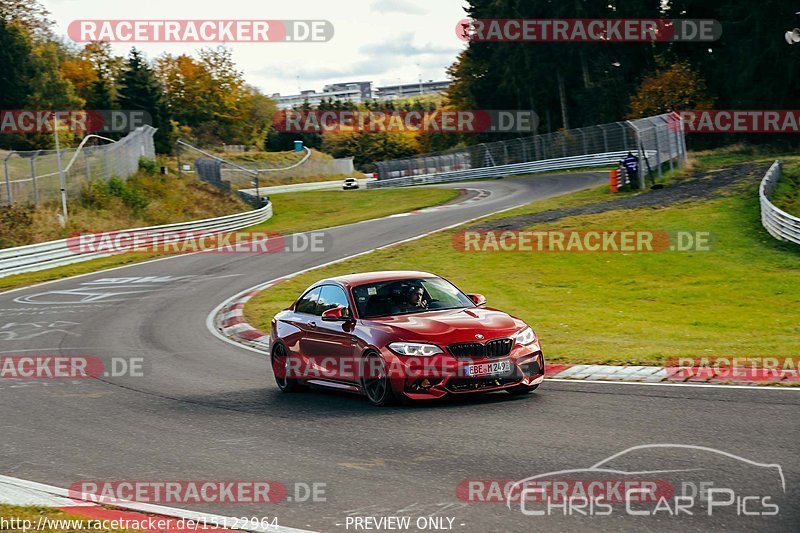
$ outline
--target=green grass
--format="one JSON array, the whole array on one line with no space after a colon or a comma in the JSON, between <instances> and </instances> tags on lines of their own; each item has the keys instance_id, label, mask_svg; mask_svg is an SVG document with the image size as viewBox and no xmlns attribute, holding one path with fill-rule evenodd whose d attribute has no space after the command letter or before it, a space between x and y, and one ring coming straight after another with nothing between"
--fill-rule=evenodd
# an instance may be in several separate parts
<instances>
[{"instance_id":1,"label":"green grass","mask_svg":"<svg viewBox=\"0 0 800 533\"><path fill-rule=\"evenodd\" d=\"M296 277L258 295L244 309L252 324L264 330L273 314L287 305L307 286L321 277L367 270L408 268L431 271L449 279L466 291L486 294L490 305L521 317L535 328L542 340L547 359L552 362L627 364L659 364L674 356L741 355L772 355L795 356L800 353L800 315L790 311L800 309L800 248L773 240L761 227L756 187L750 187L746 192L714 200L679 204L665 208L610 212L564 219L535 229L642 229L704 231L713 234L713 250L705 252L615 253L460 253L451 246L454 230L390 248ZM518 209L527 212L604 197L602 190L593 189Z\"/></svg>"},{"instance_id":2,"label":"green grass","mask_svg":"<svg viewBox=\"0 0 800 533\"><path fill-rule=\"evenodd\" d=\"M800 217L800 163L796 162L785 162L782 175L774 192L772 199L774 205L779 208L790 214Z\"/></svg>"},{"instance_id":3,"label":"green grass","mask_svg":"<svg viewBox=\"0 0 800 533\"><path fill-rule=\"evenodd\" d=\"M441 204L453 199L459 194L455 189L433 188L399 188L397 189L385 189L341 191L311 191L290 193L270 194L270 200L274 206L274 216L268 221L255 229L282 232L293 232L317 229L356 222Z\"/></svg>"},{"instance_id":4,"label":"green grass","mask_svg":"<svg viewBox=\"0 0 800 533\"><path fill-rule=\"evenodd\" d=\"M0 504L0 516L8 521L15 520L15 525L19 523L19 527L3 528L0 531L23 531L23 524L28 527L28 531L68 533L79 532L118 532L131 531L123 529L95 528L94 526L98 521L89 519L54 508L19 506ZM43 522L43 527L37 530L38 522L43 517L50 520L80 520L83 528L69 527L53 528L53 523ZM73 521L72 526L79 524ZM88 527L90 521L92 527Z\"/></svg>"},{"instance_id":5,"label":"green grass","mask_svg":"<svg viewBox=\"0 0 800 533\"><path fill-rule=\"evenodd\" d=\"M412 189L391 189L344 191L312 191L271 195L275 214L270 220L248 229L253 230L287 233L317 229L360 221L445 203L458 195L457 190L436 188L416 188ZM119 266L154 258L157 254L124 254L41 271L21 274L0 278L0 290L4 290Z\"/></svg>"}]
</instances>

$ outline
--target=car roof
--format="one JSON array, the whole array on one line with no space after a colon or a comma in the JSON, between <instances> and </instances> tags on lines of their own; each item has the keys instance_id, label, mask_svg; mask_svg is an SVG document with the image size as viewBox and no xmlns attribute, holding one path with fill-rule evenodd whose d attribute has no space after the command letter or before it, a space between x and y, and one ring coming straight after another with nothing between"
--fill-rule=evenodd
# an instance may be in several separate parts
<instances>
[{"instance_id":1,"label":"car roof","mask_svg":"<svg viewBox=\"0 0 800 533\"><path fill-rule=\"evenodd\" d=\"M354 273L330 278L320 281L319 284L333 282L348 286L355 286L368 283L375 283L394 280L410 279L440 277L431 273L420 271L375 271L377 272Z\"/></svg>"}]
</instances>

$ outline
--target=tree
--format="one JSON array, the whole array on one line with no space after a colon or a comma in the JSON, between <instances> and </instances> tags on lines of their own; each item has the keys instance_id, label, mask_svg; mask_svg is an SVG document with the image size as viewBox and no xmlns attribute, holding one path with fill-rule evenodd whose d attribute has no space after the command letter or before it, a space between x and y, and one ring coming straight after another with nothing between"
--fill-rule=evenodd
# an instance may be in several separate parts
<instances>
[{"instance_id":1,"label":"tree","mask_svg":"<svg viewBox=\"0 0 800 533\"><path fill-rule=\"evenodd\" d=\"M713 106L714 100L709 94L705 81L686 63L676 63L661 71L644 79L636 92L631 98L630 111L628 118L640 118L679 110L708 109Z\"/></svg>"},{"instance_id":2,"label":"tree","mask_svg":"<svg viewBox=\"0 0 800 533\"><path fill-rule=\"evenodd\" d=\"M45 8L36 0L0 0L0 18L17 23L36 40L47 40L52 38L52 33L50 29L52 22L49 18L50 12Z\"/></svg>"},{"instance_id":3,"label":"tree","mask_svg":"<svg viewBox=\"0 0 800 533\"><path fill-rule=\"evenodd\" d=\"M172 151L171 126L164 99L163 90L153 71L139 51L134 48L130 53L120 80L119 97L120 108L127 110L145 110L151 115L153 126L158 129L154 137L156 151L160 153L168 153Z\"/></svg>"},{"instance_id":4,"label":"tree","mask_svg":"<svg viewBox=\"0 0 800 533\"><path fill-rule=\"evenodd\" d=\"M0 109L19 109L23 107L30 89L31 80L34 73L34 67L32 57L32 44L23 27L12 21L8 21L0 15L0 70L3 74L0 78Z\"/></svg>"},{"instance_id":5,"label":"tree","mask_svg":"<svg viewBox=\"0 0 800 533\"><path fill-rule=\"evenodd\" d=\"M355 166L366 171L371 171L370 165L377 161L388 160L412 156L419 153L419 146L413 133L405 133L383 132L376 133L366 132L339 132L323 134L322 150L337 158L353 157Z\"/></svg>"}]
</instances>

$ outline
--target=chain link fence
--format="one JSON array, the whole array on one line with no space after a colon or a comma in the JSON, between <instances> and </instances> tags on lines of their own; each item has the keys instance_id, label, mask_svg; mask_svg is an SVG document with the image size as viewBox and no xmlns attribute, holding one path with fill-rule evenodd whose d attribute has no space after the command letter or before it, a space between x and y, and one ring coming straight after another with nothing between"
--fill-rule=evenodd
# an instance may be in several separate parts
<instances>
[{"instance_id":1,"label":"chain link fence","mask_svg":"<svg viewBox=\"0 0 800 533\"><path fill-rule=\"evenodd\" d=\"M176 148L181 172L196 172L199 178L213 184L223 190L254 187L254 181L257 175L261 186L281 185L296 182L331 179L351 176L355 171L352 158L334 159L322 159L319 153L314 153L306 148L303 152L275 153L275 159L256 161L231 161L232 155L220 156L207 149L199 148L179 139Z\"/></svg>"},{"instance_id":2,"label":"chain link fence","mask_svg":"<svg viewBox=\"0 0 800 533\"><path fill-rule=\"evenodd\" d=\"M156 159L153 138L156 129L150 126L141 126L118 141L102 145L60 149L61 166L65 177L67 198L75 198L80 194L82 186L93 180L109 181L112 177L128 178L138 170L138 162L141 157ZM0 188L0 205L8 206L33 204L37 206L47 202L60 199L61 185L58 153L54 150L37 150L35 151L13 151L0 153L3 160L4 182Z\"/></svg>"},{"instance_id":3,"label":"chain link fence","mask_svg":"<svg viewBox=\"0 0 800 533\"><path fill-rule=\"evenodd\" d=\"M671 168L685 158L686 150L683 132L678 115L673 113L629 121L598 125L490 143L486 143L434 153L377 163L378 181L417 176L426 176L529 163L533 162L573 158L580 156L590 156L595 159L598 155L630 151L639 155L640 161L640 183L643 187L647 164L661 177L662 163L669 163Z\"/></svg>"}]
</instances>

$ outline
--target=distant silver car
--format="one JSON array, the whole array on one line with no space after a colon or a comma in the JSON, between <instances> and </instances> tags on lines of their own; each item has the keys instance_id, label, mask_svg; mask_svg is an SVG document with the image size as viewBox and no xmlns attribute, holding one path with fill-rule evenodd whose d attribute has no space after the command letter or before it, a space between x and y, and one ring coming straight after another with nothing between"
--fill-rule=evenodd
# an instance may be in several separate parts
<instances>
[{"instance_id":1,"label":"distant silver car","mask_svg":"<svg viewBox=\"0 0 800 533\"><path fill-rule=\"evenodd\" d=\"M354 189L359 189L359 185L357 179L355 178L349 177L344 180L342 186L343 190Z\"/></svg>"}]
</instances>

